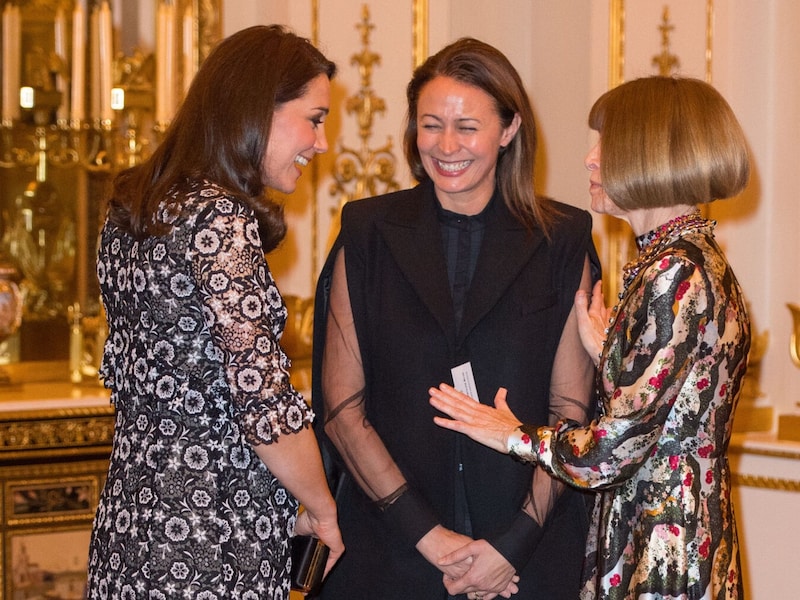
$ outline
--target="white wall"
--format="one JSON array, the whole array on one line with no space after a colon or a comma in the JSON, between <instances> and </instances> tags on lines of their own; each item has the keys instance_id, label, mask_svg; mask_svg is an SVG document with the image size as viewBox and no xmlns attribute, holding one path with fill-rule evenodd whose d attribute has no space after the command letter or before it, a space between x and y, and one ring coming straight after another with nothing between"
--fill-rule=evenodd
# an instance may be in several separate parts
<instances>
[{"instance_id":1,"label":"white wall","mask_svg":"<svg viewBox=\"0 0 800 600\"><path fill-rule=\"evenodd\" d=\"M794 200L795 142L800 136L800 79L796 77L795 58L800 56L800 39L794 29L800 18L800 4L791 0L715 0L712 34L712 81L730 101L744 126L753 155L753 181L741 198L713 204L710 215L719 221L717 232L748 297L756 333L769 330L769 342L762 368L762 400L785 412L797 409L794 391L800 387L800 370L790 363L788 344L791 322L785 303L800 301L800 283L792 258L799 254L800 236L796 235L800 205ZM582 161L592 139L585 122L590 105L609 84L609 3L596 0L575 0L557 3L546 0L504 0L488 11L484 0L429 0L429 53L462 35L476 36L501 48L517 67L532 98L541 140L536 172L538 191L578 206L588 207L587 180ZM359 79L350 57L362 47L356 25L360 20L363 0L318 0L318 44L341 67L334 86L335 111L327 124L332 153L317 160L317 210L315 223L311 193L312 173L305 174L300 190L286 203L293 231L282 250L271 259L285 293L308 296L325 252L330 217L337 201L328 193L333 152L360 144L354 118L343 111L344 99L358 90ZM373 29L370 49L382 57L373 70L373 90L386 101L386 112L376 115L369 145L374 149L392 139L401 186L411 184L400 147L405 109L404 89L412 71L412 0L389 3L369 2ZM306 37L312 35L312 3L283 0L230 0L224 3L223 27L226 34L257 22L284 22ZM643 74L661 40L658 28L661 8L627 2L626 48L644 48L626 59L631 76ZM705 23L704 4L693 0L674 0L670 5L676 41L689 31L693 40L672 46L687 71L702 71ZM596 219L596 232L602 249L605 232L602 219Z\"/></svg>"}]
</instances>

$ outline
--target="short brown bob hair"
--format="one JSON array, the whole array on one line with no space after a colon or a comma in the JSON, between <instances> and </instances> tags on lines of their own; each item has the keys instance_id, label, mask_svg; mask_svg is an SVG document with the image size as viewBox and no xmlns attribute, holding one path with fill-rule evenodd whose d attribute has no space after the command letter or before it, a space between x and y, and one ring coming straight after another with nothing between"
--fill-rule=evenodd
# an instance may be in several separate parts
<instances>
[{"instance_id":1,"label":"short brown bob hair","mask_svg":"<svg viewBox=\"0 0 800 600\"><path fill-rule=\"evenodd\" d=\"M608 91L595 102L589 114L589 126L600 133L600 173L606 194L620 208L627 210L689 204L695 205L735 196L743 190L749 179L749 158L744 134L731 108L717 90L699 79L655 76L633 80Z\"/></svg>"}]
</instances>

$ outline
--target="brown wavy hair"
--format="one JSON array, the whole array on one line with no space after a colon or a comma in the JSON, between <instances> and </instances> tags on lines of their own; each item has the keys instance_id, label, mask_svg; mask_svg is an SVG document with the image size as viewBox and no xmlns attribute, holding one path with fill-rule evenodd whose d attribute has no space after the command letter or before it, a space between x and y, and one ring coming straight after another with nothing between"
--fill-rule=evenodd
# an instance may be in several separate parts
<instances>
[{"instance_id":1,"label":"brown wavy hair","mask_svg":"<svg viewBox=\"0 0 800 600\"><path fill-rule=\"evenodd\" d=\"M252 206L259 221L262 243L266 252L276 247L287 233L282 206L267 197L262 165L265 156L274 112L280 105L300 97L306 92L310 81L322 74L332 79L337 67L307 40L278 25L249 27L234 34L220 42L203 62L161 143L147 161L121 172L115 179L108 214L109 221L139 239L165 233L168 227L155 217L159 207L180 201L181 195L170 193L183 187L190 179L207 179Z\"/></svg>"},{"instance_id":2,"label":"brown wavy hair","mask_svg":"<svg viewBox=\"0 0 800 600\"><path fill-rule=\"evenodd\" d=\"M482 90L493 99L497 113L504 128L510 126L515 115L519 114L521 121L519 129L509 144L500 150L495 175L496 183L509 210L529 231L538 226L548 235L553 220L558 213L550 201L534 194L534 163L537 144L537 134L531 103L518 73L504 54L489 44L476 39L466 37L453 42L428 59L416 69L407 88L408 113L404 139L405 154L413 176L420 182L430 179L424 169L417 145L418 100L424 86L436 77L443 76Z\"/></svg>"}]
</instances>

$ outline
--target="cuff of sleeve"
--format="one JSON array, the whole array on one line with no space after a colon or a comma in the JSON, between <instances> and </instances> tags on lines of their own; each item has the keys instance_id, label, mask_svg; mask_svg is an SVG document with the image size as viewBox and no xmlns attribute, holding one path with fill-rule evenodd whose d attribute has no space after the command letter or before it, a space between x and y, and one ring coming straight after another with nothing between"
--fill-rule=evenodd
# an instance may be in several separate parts
<instances>
[{"instance_id":1,"label":"cuff of sleeve","mask_svg":"<svg viewBox=\"0 0 800 600\"><path fill-rule=\"evenodd\" d=\"M438 524L439 520L433 509L425 499L415 490L410 487L383 510L384 521L394 530L414 545L426 534Z\"/></svg>"},{"instance_id":2,"label":"cuff of sleeve","mask_svg":"<svg viewBox=\"0 0 800 600\"><path fill-rule=\"evenodd\" d=\"M522 571L536 549L544 533L544 529L529 515L525 511L520 510L507 530L498 536L488 539L489 543L512 565L518 573Z\"/></svg>"},{"instance_id":3,"label":"cuff of sleeve","mask_svg":"<svg viewBox=\"0 0 800 600\"><path fill-rule=\"evenodd\" d=\"M522 425L509 435L507 442L507 452L513 458L522 462L537 462L536 446L538 439L538 433L536 428Z\"/></svg>"}]
</instances>

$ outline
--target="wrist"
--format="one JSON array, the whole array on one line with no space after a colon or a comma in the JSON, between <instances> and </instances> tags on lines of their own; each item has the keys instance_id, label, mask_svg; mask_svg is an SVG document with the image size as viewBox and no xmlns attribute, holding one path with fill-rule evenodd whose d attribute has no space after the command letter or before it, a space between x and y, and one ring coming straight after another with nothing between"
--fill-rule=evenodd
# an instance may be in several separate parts
<instances>
[{"instance_id":1,"label":"wrist","mask_svg":"<svg viewBox=\"0 0 800 600\"><path fill-rule=\"evenodd\" d=\"M440 522L437 515L426 499L414 488L407 486L403 486L403 492L390 503L384 507L380 508L384 522L397 533L410 542L415 545Z\"/></svg>"},{"instance_id":2,"label":"wrist","mask_svg":"<svg viewBox=\"0 0 800 600\"><path fill-rule=\"evenodd\" d=\"M520 510L516 515L505 531L486 540L513 566L517 573L522 572L538 546L544 534L544 528L540 525L524 510Z\"/></svg>"},{"instance_id":3,"label":"wrist","mask_svg":"<svg viewBox=\"0 0 800 600\"><path fill-rule=\"evenodd\" d=\"M524 425L522 425L510 433L507 439L507 452L511 457L524 462L535 462L537 459L535 446L537 442L537 438L535 430Z\"/></svg>"},{"instance_id":4,"label":"wrist","mask_svg":"<svg viewBox=\"0 0 800 600\"><path fill-rule=\"evenodd\" d=\"M337 522L338 516L337 505L331 496L329 501L323 500L314 502L314 505L302 505L303 509L309 513L309 517L318 522Z\"/></svg>"}]
</instances>

